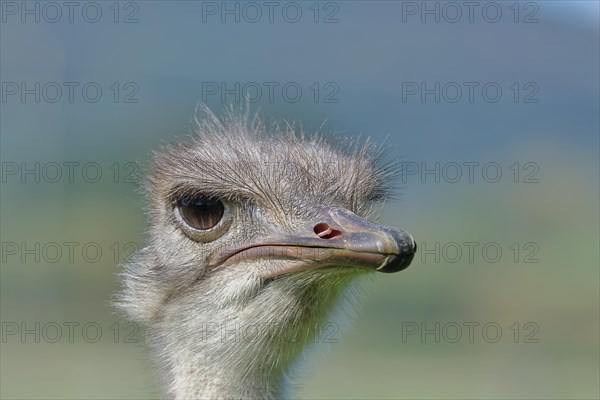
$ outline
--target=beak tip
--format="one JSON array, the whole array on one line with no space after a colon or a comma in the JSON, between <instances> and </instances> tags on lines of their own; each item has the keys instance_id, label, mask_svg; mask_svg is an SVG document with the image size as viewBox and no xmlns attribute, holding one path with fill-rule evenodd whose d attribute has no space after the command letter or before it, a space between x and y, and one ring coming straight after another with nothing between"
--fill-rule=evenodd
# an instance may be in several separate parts
<instances>
[{"instance_id":1,"label":"beak tip","mask_svg":"<svg viewBox=\"0 0 600 400\"><path fill-rule=\"evenodd\" d=\"M411 263L414 257L414 252L409 254L395 255L389 255L379 268L377 268L377 271L385 273L392 273L401 271L407 268Z\"/></svg>"},{"instance_id":2,"label":"beak tip","mask_svg":"<svg viewBox=\"0 0 600 400\"><path fill-rule=\"evenodd\" d=\"M399 249L399 254L390 254L376 270L380 272L389 273L398 272L408 268L414 258L417 248L417 244L412 235L405 232L402 233L396 242Z\"/></svg>"}]
</instances>

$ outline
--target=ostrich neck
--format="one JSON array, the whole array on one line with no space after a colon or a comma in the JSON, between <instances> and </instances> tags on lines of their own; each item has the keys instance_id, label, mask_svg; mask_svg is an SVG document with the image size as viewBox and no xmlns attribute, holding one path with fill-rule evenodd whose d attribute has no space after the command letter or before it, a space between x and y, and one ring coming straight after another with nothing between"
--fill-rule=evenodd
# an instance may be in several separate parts
<instances>
[{"instance_id":1,"label":"ostrich neck","mask_svg":"<svg viewBox=\"0 0 600 400\"><path fill-rule=\"evenodd\" d=\"M188 335L190 340L182 341L178 340L169 346L168 367L169 391L175 399L232 398L255 398L268 399L281 397L285 372L291 360L281 360L275 363L268 359L274 357L276 353L285 354L285 349L272 347L266 337L258 337L252 324L245 325L239 321L232 320L219 323L208 322L198 327L195 334Z\"/></svg>"},{"instance_id":2,"label":"ostrich neck","mask_svg":"<svg viewBox=\"0 0 600 400\"><path fill-rule=\"evenodd\" d=\"M244 360L234 359L228 357L223 360L215 360L210 357L205 358L204 352L194 354L190 353L174 357L171 374L170 393L176 399L204 399L237 398L268 399L281 398L284 378L284 369L273 370L247 367L246 371L242 370L241 365L248 365Z\"/></svg>"},{"instance_id":3,"label":"ostrich neck","mask_svg":"<svg viewBox=\"0 0 600 400\"><path fill-rule=\"evenodd\" d=\"M222 398L254 398L269 399L283 397L289 368L307 343L313 343L321 333L325 317L339 297L342 287L322 284L303 285L297 290L290 290L290 286L276 281L265 291L251 300L232 302L224 306L224 301L198 301L198 295L171 304L163 319L154 329L154 346L161 358L171 396L177 399Z\"/></svg>"}]
</instances>

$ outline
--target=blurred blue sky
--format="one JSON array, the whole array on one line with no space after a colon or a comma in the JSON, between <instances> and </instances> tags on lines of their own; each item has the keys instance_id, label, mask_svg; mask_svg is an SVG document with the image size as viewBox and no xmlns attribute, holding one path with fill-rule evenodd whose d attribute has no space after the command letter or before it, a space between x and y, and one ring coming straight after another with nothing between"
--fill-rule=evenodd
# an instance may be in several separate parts
<instances>
[{"instance_id":1,"label":"blurred blue sky","mask_svg":"<svg viewBox=\"0 0 600 400\"><path fill-rule=\"evenodd\" d=\"M129 152L139 150L140 140L184 131L195 102L203 98L202 89L205 82L242 82L299 82L306 93L299 103L277 101L260 105L265 112L301 119L316 127L327 118L331 127L349 133L365 132L389 136L408 152L419 157L498 151L535 135L560 138L588 149L597 147L598 73L598 26L589 22L598 15L598 2L540 2L535 15L539 23L513 23L506 1L503 5L504 17L494 25L476 17L474 23L421 23L416 16L401 24L402 2L340 2L335 24L316 24L306 17L298 23L222 23L215 17L202 24L202 2L139 2L138 24L114 24L109 17L96 22L20 24L11 17L2 27L2 77L3 81L78 82L99 82L106 88L113 82L135 82L139 88L139 104L115 104L105 100L93 105L86 102L43 104L3 103L4 150L12 154L21 141L42 140L44 152L92 149L114 152L113 139ZM462 83L472 81L481 85L496 81L503 89L501 101L493 104L483 101L479 91L473 105L466 101L466 90L458 103L421 101L417 95L402 103L402 83ZM334 82L339 89L335 104L311 102L307 87L314 83ZM520 83L520 101L528 92L524 85L533 81L537 86L537 104L512 103L512 82ZM208 96L208 103L217 109L222 108L220 96ZM236 101L232 95L225 102Z\"/></svg>"}]
</instances>

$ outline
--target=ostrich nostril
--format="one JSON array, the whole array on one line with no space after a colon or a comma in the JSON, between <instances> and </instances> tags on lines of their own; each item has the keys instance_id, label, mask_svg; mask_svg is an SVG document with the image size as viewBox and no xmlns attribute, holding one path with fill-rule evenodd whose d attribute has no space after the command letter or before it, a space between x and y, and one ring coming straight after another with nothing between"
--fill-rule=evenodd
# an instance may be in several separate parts
<instances>
[{"instance_id":1,"label":"ostrich nostril","mask_svg":"<svg viewBox=\"0 0 600 400\"><path fill-rule=\"evenodd\" d=\"M342 235L342 232L341 232L330 227L328 224L324 223L319 223L314 227L314 231L320 238L327 239L331 239Z\"/></svg>"}]
</instances>

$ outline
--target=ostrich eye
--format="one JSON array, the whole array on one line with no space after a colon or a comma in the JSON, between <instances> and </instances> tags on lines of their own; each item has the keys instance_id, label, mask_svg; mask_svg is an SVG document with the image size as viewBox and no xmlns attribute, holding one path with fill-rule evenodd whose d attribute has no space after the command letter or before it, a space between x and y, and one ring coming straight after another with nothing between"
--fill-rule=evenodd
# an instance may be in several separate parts
<instances>
[{"instance_id":1,"label":"ostrich eye","mask_svg":"<svg viewBox=\"0 0 600 400\"><path fill-rule=\"evenodd\" d=\"M177 203L182 220L191 227L198 230L208 230L216 226L223 217L225 209L223 204L219 199L199 197L200 198L183 198Z\"/></svg>"}]
</instances>

